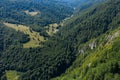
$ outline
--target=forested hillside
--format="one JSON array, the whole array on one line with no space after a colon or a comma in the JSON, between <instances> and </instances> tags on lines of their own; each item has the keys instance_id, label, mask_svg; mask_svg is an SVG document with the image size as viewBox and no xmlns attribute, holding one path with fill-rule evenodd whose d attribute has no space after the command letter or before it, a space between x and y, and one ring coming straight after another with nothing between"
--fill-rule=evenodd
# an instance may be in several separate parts
<instances>
[{"instance_id":1,"label":"forested hillside","mask_svg":"<svg viewBox=\"0 0 120 80\"><path fill-rule=\"evenodd\" d=\"M120 58L119 49L120 33L119 29L120 23L119 24L120 19L119 16L120 18L119 12L120 14L120 1L118 0L107 0L109 1L105 3L98 6L95 6L90 9L87 10L83 13L79 13L82 15L77 15L71 19L67 21L66 22L66 28L65 26L64 30L70 30L67 32L63 31L59 34L65 38L70 41L73 41L74 45L73 43L74 46L78 46L77 49L78 49L77 56L76 60L73 63L71 67L66 70L65 74L63 74L59 77L52 79L55 80L119 80L120 78ZM64 34L68 34L66 37ZM68 39L68 36L69 34L69 37ZM68 33L72 33L70 34ZM98 36L100 37L97 37Z\"/></svg>"},{"instance_id":2,"label":"forested hillside","mask_svg":"<svg viewBox=\"0 0 120 80\"><path fill-rule=\"evenodd\" d=\"M120 80L120 61L119 57L120 57L119 51L120 29L119 30L120 22L120 0L110 0L103 2L101 2L105 0L94 0L90 2L88 1L87 5L91 5L89 7L81 8L86 5L85 3L81 6L75 3L75 5L78 5L76 13L73 12L74 10L73 4L69 3L66 3L66 1L55 0L51 1L47 0L46 1L40 0L41 1L35 0L28 0L24 1L9 0L10 2L3 0L3 2L0 1L0 12L1 10L0 19L0 72L0 76L1 80L9 80L13 75L13 79L17 77L18 80L51 80L49 79L56 80ZM64 21L63 25L56 34L48 38L43 42L39 44L43 46L24 48L24 44L32 40L30 36L31 34L38 32L41 34L42 29L44 31L46 30L42 27L54 23L58 23L67 17L71 16L72 13L74 13L72 17ZM18 29L19 25L25 28L29 27L27 32L23 29ZM24 33L30 32L28 35ZM48 34L45 32L42 34ZM44 35L41 36L46 38ZM33 40L37 38L32 39Z\"/></svg>"},{"instance_id":3,"label":"forested hillside","mask_svg":"<svg viewBox=\"0 0 120 80\"><path fill-rule=\"evenodd\" d=\"M120 44L119 45L120 39L120 28L118 28L116 29L111 31L111 30L108 31L104 34L103 34L96 38L94 38L86 43L81 45L80 45L78 49L79 49L78 54L76 59L73 63L71 67L66 70L66 72L59 77L52 79L53 80L119 80L120 78L120 48L119 50Z\"/></svg>"},{"instance_id":4,"label":"forested hillside","mask_svg":"<svg viewBox=\"0 0 120 80\"><path fill-rule=\"evenodd\" d=\"M56 23L58 23L65 18L70 16L73 12L73 8L65 3L61 1L57 1L55 0L51 1L47 0L4 0L0 1L0 21L3 22L7 22L17 24L21 24L29 26L36 31L43 33L44 36L46 34L44 29L43 27L49 24Z\"/></svg>"}]
</instances>

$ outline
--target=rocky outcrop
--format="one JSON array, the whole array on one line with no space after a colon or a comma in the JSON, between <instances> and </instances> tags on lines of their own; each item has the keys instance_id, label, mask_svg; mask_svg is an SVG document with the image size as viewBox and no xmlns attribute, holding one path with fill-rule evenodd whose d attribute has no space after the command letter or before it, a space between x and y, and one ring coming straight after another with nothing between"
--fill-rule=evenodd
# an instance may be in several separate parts
<instances>
[{"instance_id":1,"label":"rocky outcrop","mask_svg":"<svg viewBox=\"0 0 120 80\"><path fill-rule=\"evenodd\" d=\"M93 41L93 42L89 44L89 47L92 49L96 48L97 45L95 41Z\"/></svg>"}]
</instances>

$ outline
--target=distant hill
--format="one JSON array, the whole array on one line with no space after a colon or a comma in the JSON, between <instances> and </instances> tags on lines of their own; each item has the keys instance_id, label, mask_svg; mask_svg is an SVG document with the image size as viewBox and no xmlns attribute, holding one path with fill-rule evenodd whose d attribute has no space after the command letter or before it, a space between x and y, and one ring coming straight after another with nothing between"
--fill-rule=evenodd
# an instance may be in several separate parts
<instances>
[{"instance_id":1,"label":"distant hill","mask_svg":"<svg viewBox=\"0 0 120 80\"><path fill-rule=\"evenodd\" d=\"M14 77L19 76L17 79L24 80L120 80L120 57L119 50L120 44L119 46L120 38L120 0L109 0L105 2L98 0L91 1L85 0L88 2L87 5L91 5L89 7L81 8L87 4L85 3L80 6L76 5L77 10L73 10L73 4L62 1L42 1L37 3L29 1L22 2L13 1L7 2L4 0L4 4L0 2L0 10L2 13L0 19L0 72L0 76L1 80L5 80L8 79L10 74ZM39 44L39 39L35 36L39 35L38 32L44 31L44 26L53 27L51 23L56 23L53 25L56 25L69 15L70 15L75 11L72 17L68 18L67 20L63 21L63 26L58 27L58 32L55 34L46 38L45 42L41 42L42 47L37 47L23 48L23 44L30 41L30 36L31 34L33 40ZM26 31L25 27L19 30L17 28L20 24L23 25L31 27ZM9 26L2 23L7 22L15 26ZM36 32L37 30L37 35L32 35ZM29 34L23 34L29 32ZM79 2L75 2L75 4L77 3ZM40 14L42 15L40 18ZM43 14L40 13L45 13ZM55 28L50 28L53 29Z\"/></svg>"},{"instance_id":2,"label":"distant hill","mask_svg":"<svg viewBox=\"0 0 120 80\"><path fill-rule=\"evenodd\" d=\"M56 1L54 1L50 2L52 1L40 0L23 0L25 1L18 0L20 1L16 0L17 1L13 0L3 0L3 2L2 0L0 4L1 6L0 10L1 12L0 17L1 21L5 21L15 23L17 23L29 25L34 24L38 26L40 26L47 25L47 24L59 22L68 16L69 16L73 13L73 9L69 6L65 4L67 3L63 3L59 1L60 2ZM38 12L40 13L35 16L33 16L25 14L26 9L27 10L31 12ZM58 17L59 15L59 19ZM32 17L32 21L31 19Z\"/></svg>"}]
</instances>

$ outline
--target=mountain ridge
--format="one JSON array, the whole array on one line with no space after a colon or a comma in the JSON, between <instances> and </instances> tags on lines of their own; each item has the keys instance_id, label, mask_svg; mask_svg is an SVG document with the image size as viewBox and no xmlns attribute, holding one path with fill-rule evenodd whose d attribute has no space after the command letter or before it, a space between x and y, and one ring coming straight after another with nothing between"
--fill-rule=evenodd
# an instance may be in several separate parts
<instances>
[{"instance_id":1,"label":"mountain ridge","mask_svg":"<svg viewBox=\"0 0 120 80\"><path fill-rule=\"evenodd\" d=\"M0 36L1 34L0 41L0 78L4 80L6 80L7 79L6 74L8 74L12 69L14 73L19 73L19 79L22 80L51 80L49 79L58 80L89 80L119 80L119 73L120 68L119 57L120 57L119 52L119 43L120 39L119 38L120 32L119 28L120 24L120 13L120 1L118 0L108 0L107 2L94 5L89 6L91 7L84 8L84 10L80 11L78 9L78 14L72 15L74 16L64 22L64 26L59 29L59 32L52 36L47 37L48 39L45 43L41 43L44 47L28 48L29 49L23 48L23 44L29 41L29 36L8 27L0 23ZM34 26L31 25L34 30L35 30L41 33L42 32L37 29L42 28L42 27L35 23L34 22ZM6 17L6 19L8 19L15 24L14 21L11 21L8 17L4 16L1 17ZM64 6L65 10L70 9L65 7ZM37 14L36 16L31 16L37 18L38 18ZM27 15L28 19L31 15ZM61 8L60 6L57 8ZM50 9L53 7L49 7ZM26 15L25 13L22 15ZM70 13L68 12L69 13L64 13L66 14ZM2 10L1 7L0 10ZM35 9L31 10L32 11ZM47 13L50 14L52 13ZM18 23L16 24L19 25Z\"/></svg>"}]
</instances>

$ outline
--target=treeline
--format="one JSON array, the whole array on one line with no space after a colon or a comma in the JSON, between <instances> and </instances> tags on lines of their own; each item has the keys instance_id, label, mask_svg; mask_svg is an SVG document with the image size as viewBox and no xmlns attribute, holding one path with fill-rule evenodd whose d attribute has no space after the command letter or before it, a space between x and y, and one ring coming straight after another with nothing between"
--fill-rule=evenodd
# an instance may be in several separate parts
<instances>
[{"instance_id":1,"label":"treeline","mask_svg":"<svg viewBox=\"0 0 120 80\"><path fill-rule=\"evenodd\" d=\"M97 7L92 7L94 8L89 9L89 11L85 11L78 16L74 19L69 19L71 20L67 22L66 26L61 29L59 33L52 37L47 41L44 44L43 42L44 47L40 48L39 47L37 48L23 49L22 47L22 43L20 43L20 39L19 36L23 35L21 34L20 33L18 37L18 33L19 32L11 31L6 31L5 35L6 35L7 38L4 39L10 38L9 40L13 41L5 44L10 44L10 46L9 47L5 47L6 49L2 51L0 58L4 65L6 70L14 70L18 71L23 72L23 73L20 78L22 80L50 80L50 79L59 75L65 72L65 71L72 63L75 59L78 52L78 49L79 45L88 41L91 39L96 37L102 34L111 29L114 29L118 27L120 19L119 16L120 1L118 0L112 0L108 2ZM9 35L10 33L15 34L17 34L17 35ZM21 40L24 40L24 37L22 37L23 39ZM18 45L15 44L20 44Z\"/></svg>"},{"instance_id":2,"label":"treeline","mask_svg":"<svg viewBox=\"0 0 120 80\"><path fill-rule=\"evenodd\" d=\"M80 80L78 79L83 80L119 80L120 78L120 53L119 55L120 49L120 37L119 35L115 36L115 34L119 34L120 33L120 29L118 27L117 29L108 31L108 32L96 38L94 38L94 39L79 47L79 50L83 50L83 52L79 52L79 55L70 67L70 68L67 69L65 73L58 77L51 80ZM95 44L98 46L94 47L94 49L90 49L90 46L88 46L92 43L97 43ZM110 38L113 37L112 39Z\"/></svg>"},{"instance_id":3,"label":"treeline","mask_svg":"<svg viewBox=\"0 0 120 80\"><path fill-rule=\"evenodd\" d=\"M0 13L1 11L0 16L0 21L4 22L8 22L16 24L22 24L27 25L33 28L34 30L41 31L43 30L43 26L45 26L52 23L58 23L65 18L69 16L73 13L73 8L68 5L65 4L67 3L63 3L59 1L47 1L43 0L37 1L16 1L2 0L4 1L0 1ZM27 10L30 12L38 12L38 14L34 16L29 15L24 12Z\"/></svg>"},{"instance_id":4,"label":"treeline","mask_svg":"<svg viewBox=\"0 0 120 80\"><path fill-rule=\"evenodd\" d=\"M89 11L86 11L79 16L76 16L76 18L70 19L67 23L64 32L63 29L59 35L61 36L67 40L72 41L74 46L78 46L78 55L79 55L73 64L70 68L66 70L66 73L61 75L61 76L54 79L52 80L62 80L60 79L67 80L119 80L120 78L120 62L119 56L120 58L119 49L119 44L120 40L119 31L120 22L119 24L120 19L119 16L120 18L119 12L120 14L120 1L118 0L109 0L109 1L103 4L96 7L91 8ZM95 45L94 42L96 43L97 47L91 51L89 47L92 42L93 45ZM114 38L110 41L108 37L109 37L111 34ZM95 40L94 39L99 36L100 36L97 41ZM118 34L116 39L115 33L116 34ZM85 43L84 46L80 43ZM66 30L70 30L67 32L65 32ZM110 31L111 31L111 33L107 32ZM87 44L86 42L90 41ZM67 36L65 35L63 34L67 34ZM112 32L113 30L114 32L114 33ZM82 52L79 51L83 50L82 51ZM72 29L70 28L73 27ZM91 39L91 43L90 42ZM70 33L72 34L69 34ZM104 34L105 33L107 34Z\"/></svg>"},{"instance_id":5,"label":"treeline","mask_svg":"<svg viewBox=\"0 0 120 80\"><path fill-rule=\"evenodd\" d=\"M79 15L77 15L71 19L67 21L66 22L65 27L59 32L59 36L61 36L61 37L66 39L68 41L73 41L77 44L82 44L80 43L86 42L91 39L96 37L102 34L111 29L115 29L115 28L119 27L120 23L119 24L120 17L119 19L120 14L119 16L120 10L119 11L120 6L119 8L120 3L119 5L119 0L111 1L111 0L101 5L96 6L88 9L83 12Z\"/></svg>"},{"instance_id":6,"label":"treeline","mask_svg":"<svg viewBox=\"0 0 120 80\"><path fill-rule=\"evenodd\" d=\"M20 32L14 31L13 29L5 27L5 26L1 24L0 27L0 35L4 35L0 37L2 39L0 44L2 48L1 47L0 60L2 62L0 62L2 66L1 67L1 73L4 73L5 70L15 70L23 73L20 78L22 80L29 79L33 79L37 80L38 79L42 80L49 79L53 77L57 76L64 72L66 69L66 68L70 66L74 59L74 53L76 52L72 53L75 50L71 47L70 46L69 42L65 42L61 40L54 40L55 38L52 39L52 40L42 44L44 44L44 47L42 48L36 48L24 49L21 42L24 42L24 40L27 40L27 37L23 37L26 35ZM5 75L1 76L4 77ZM70 56L71 55L73 56Z\"/></svg>"}]
</instances>

